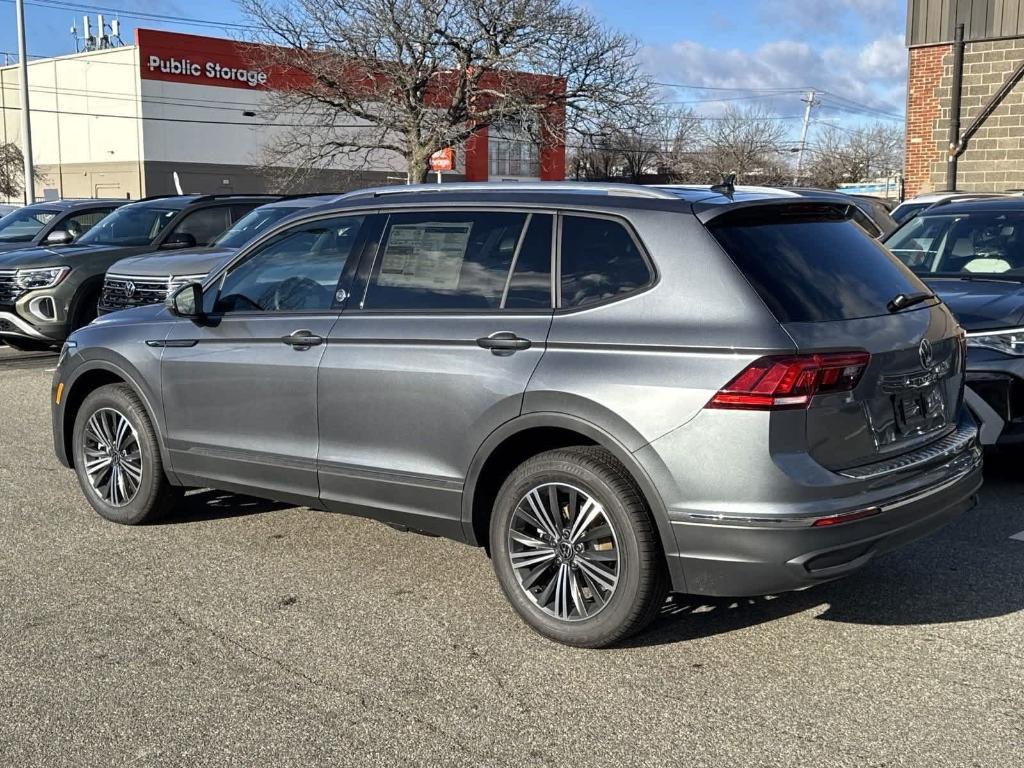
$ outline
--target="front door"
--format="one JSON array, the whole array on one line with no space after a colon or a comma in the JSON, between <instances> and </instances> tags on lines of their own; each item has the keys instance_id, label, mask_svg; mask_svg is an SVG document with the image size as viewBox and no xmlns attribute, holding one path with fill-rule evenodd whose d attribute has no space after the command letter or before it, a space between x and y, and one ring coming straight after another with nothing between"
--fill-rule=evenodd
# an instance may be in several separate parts
<instances>
[{"instance_id":1,"label":"front door","mask_svg":"<svg viewBox=\"0 0 1024 768\"><path fill-rule=\"evenodd\" d=\"M207 291L203 303L209 314L202 322L180 319L166 339L161 363L167 440L172 469L187 484L211 486L314 505L319 495L316 468L317 442L317 370L346 296L348 258L361 233L361 216L333 217L297 224L258 247L231 266Z\"/></svg>"},{"instance_id":2,"label":"front door","mask_svg":"<svg viewBox=\"0 0 1024 768\"><path fill-rule=\"evenodd\" d=\"M461 538L461 491L473 455L492 430L520 414L525 389L544 351L552 314L551 266L552 216L545 212L479 211L394 213L389 215L375 253L364 260L361 279L346 312L332 330L319 373L320 479L322 500L328 509L368 515L420 531Z\"/></svg>"}]
</instances>

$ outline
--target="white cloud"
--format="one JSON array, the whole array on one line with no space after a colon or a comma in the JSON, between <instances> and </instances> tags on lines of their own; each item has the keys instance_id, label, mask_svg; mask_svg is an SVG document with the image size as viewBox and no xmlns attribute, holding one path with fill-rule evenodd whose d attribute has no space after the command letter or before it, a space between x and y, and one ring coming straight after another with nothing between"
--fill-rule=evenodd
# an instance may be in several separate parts
<instances>
[{"instance_id":1,"label":"white cloud","mask_svg":"<svg viewBox=\"0 0 1024 768\"><path fill-rule=\"evenodd\" d=\"M877 38L860 47L835 46L816 47L800 40L780 39L751 50L710 48L692 41L684 41L665 47L652 47L645 50L647 67L660 82L710 87L754 90L814 88L828 92L821 95L824 110L837 109L844 100L851 100L872 109L893 113L903 113L906 82L906 54L901 35L889 34ZM801 109L800 94L793 93L763 98L755 102L781 113L790 114ZM671 91L673 99L707 99L731 94L688 91ZM725 102L709 103L691 105L706 114L722 109Z\"/></svg>"}]
</instances>

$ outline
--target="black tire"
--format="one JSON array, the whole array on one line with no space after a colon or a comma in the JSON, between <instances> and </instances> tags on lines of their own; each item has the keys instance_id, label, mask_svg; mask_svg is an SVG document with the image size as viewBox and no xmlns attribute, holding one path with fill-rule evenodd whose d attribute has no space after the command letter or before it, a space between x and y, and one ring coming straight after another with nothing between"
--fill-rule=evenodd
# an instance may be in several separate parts
<instances>
[{"instance_id":1,"label":"black tire","mask_svg":"<svg viewBox=\"0 0 1024 768\"><path fill-rule=\"evenodd\" d=\"M582 446L552 450L530 458L513 471L499 490L490 524L490 543L493 565L499 582L508 600L528 625L545 637L573 646L596 648L612 645L644 629L657 614L668 593L668 577L660 540L648 507L638 487L623 466L604 448ZM539 600L544 599L543 577L531 597L521 582L512 563L509 537L513 525L522 526L524 517L516 512L530 491L539 487L550 489L555 483L562 493L569 486L586 494L603 507L604 516L613 533L616 554L617 582L605 603L588 615L571 606L564 619L539 606ZM572 569L567 578L580 580L574 587L582 586L583 569L578 562L573 567L571 558L587 556L562 552L560 544L551 543L551 550ZM556 494L556 503L565 531L572 523ZM593 595L592 586L579 591L580 596ZM538 538L545 538L542 527L533 526ZM529 551L520 549L516 554L523 555ZM518 571L528 573L524 568L521 562ZM562 566L552 563L549 567L556 569ZM576 593L571 598L576 605Z\"/></svg>"},{"instance_id":2,"label":"black tire","mask_svg":"<svg viewBox=\"0 0 1024 768\"><path fill-rule=\"evenodd\" d=\"M55 350L57 346L54 342L50 342L19 337L14 337L8 336L2 340L13 349L24 352L51 351Z\"/></svg>"},{"instance_id":3,"label":"black tire","mask_svg":"<svg viewBox=\"0 0 1024 768\"><path fill-rule=\"evenodd\" d=\"M82 490L92 507L105 519L121 524L134 525L156 522L170 512L181 495L179 490L170 485L165 475L156 434L143 404L131 388L121 384L112 384L100 388L87 395L76 416L72 440L75 470ZM121 504L111 503L108 481L106 493L102 481L102 470L97 475L100 487L95 487L86 469L86 444L89 420L96 414L107 419L113 419L118 415L125 419L133 431L125 444L125 454L133 457L137 445L141 478L134 493Z\"/></svg>"},{"instance_id":4,"label":"black tire","mask_svg":"<svg viewBox=\"0 0 1024 768\"><path fill-rule=\"evenodd\" d=\"M75 305L70 324L69 334L91 323L98 315L98 305L102 289L102 285L86 288Z\"/></svg>"}]
</instances>

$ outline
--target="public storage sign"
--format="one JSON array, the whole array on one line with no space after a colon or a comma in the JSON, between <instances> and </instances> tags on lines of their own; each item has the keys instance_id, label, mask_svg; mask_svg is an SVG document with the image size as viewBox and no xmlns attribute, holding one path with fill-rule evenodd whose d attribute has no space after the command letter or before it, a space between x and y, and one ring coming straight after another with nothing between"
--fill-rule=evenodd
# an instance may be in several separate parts
<instances>
[{"instance_id":1,"label":"public storage sign","mask_svg":"<svg viewBox=\"0 0 1024 768\"><path fill-rule=\"evenodd\" d=\"M300 73L286 71L280 67L261 68L252 64L262 46L223 39L145 29L136 29L136 42L139 52L140 77L144 80L153 80L186 84L262 90L287 88L303 78Z\"/></svg>"}]
</instances>

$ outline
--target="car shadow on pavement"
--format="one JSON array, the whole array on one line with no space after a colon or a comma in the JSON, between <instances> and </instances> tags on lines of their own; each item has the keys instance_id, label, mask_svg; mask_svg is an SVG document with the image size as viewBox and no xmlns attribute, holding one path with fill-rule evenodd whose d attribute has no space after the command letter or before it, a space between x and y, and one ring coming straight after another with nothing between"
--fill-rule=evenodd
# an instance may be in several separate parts
<instances>
[{"instance_id":1,"label":"car shadow on pavement","mask_svg":"<svg viewBox=\"0 0 1024 768\"><path fill-rule=\"evenodd\" d=\"M281 510L290 508L294 505L222 491L207 489L188 492L168 516L157 524L162 525L172 525L201 522L252 515Z\"/></svg>"},{"instance_id":2,"label":"car shadow on pavement","mask_svg":"<svg viewBox=\"0 0 1024 768\"><path fill-rule=\"evenodd\" d=\"M731 632L812 610L817 620L881 626L903 626L978 620L1011 614L1024 609L1024 541L1010 540L1010 536L1024 530L1024 483L1019 468L1019 456L988 458L980 505L941 530L902 549L880 556L854 576L803 591L755 598L707 598L683 595L670 596L658 619L648 631L632 639L629 645L638 646L669 644Z\"/></svg>"}]
</instances>

